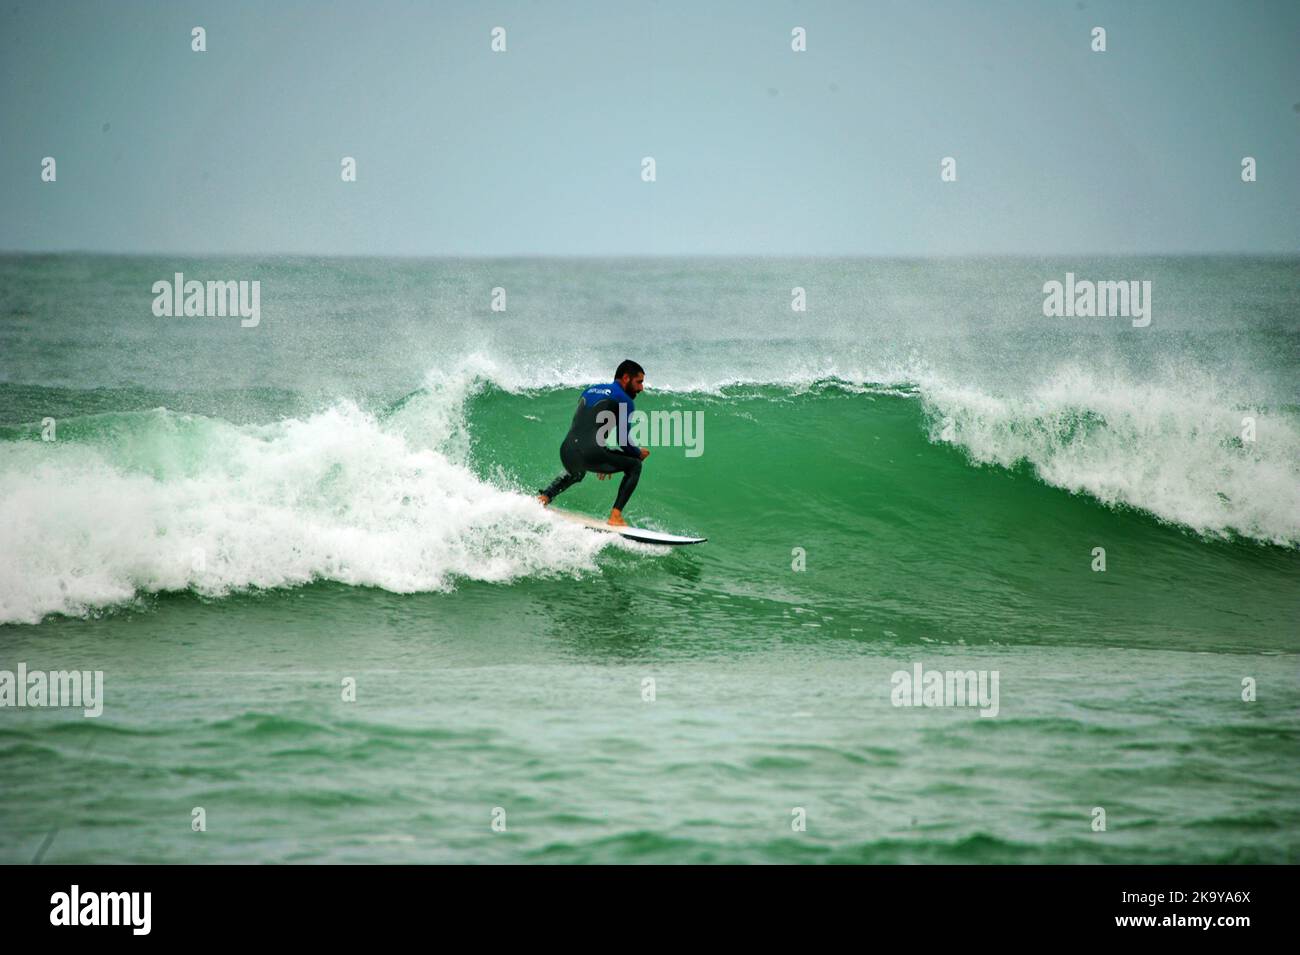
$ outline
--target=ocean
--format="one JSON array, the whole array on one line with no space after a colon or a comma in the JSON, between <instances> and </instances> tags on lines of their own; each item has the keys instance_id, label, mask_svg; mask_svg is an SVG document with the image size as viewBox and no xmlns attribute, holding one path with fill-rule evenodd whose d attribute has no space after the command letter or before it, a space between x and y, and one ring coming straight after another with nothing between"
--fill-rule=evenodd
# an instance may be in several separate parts
<instances>
[{"instance_id":1,"label":"ocean","mask_svg":"<svg viewBox=\"0 0 1300 955\"><path fill-rule=\"evenodd\" d=\"M0 705L0 862L1298 863L1300 849L1300 259L1232 257L860 259L379 259L59 255L0 255L0 670L102 672L102 716L71 707ZM532 496L560 472L558 450L581 387L607 380L624 357L647 369L637 409L662 425L625 516L632 523L709 540L674 550L632 544L548 517ZM1044 315L1044 283L1149 280L1149 318ZM154 283L187 280L260 282L258 316L156 316ZM979 673L995 699L899 703L915 673ZM606 514L617 484L589 477L555 503L592 516Z\"/></svg>"}]
</instances>

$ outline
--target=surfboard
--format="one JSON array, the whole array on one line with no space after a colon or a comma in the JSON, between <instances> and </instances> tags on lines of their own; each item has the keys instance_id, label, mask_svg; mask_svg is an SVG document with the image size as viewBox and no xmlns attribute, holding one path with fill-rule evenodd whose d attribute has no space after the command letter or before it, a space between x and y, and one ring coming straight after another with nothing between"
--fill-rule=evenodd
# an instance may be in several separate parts
<instances>
[{"instance_id":1,"label":"surfboard","mask_svg":"<svg viewBox=\"0 0 1300 955\"><path fill-rule=\"evenodd\" d=\"M683 536L629 526L612 526L603 521L552 507L547 507L548 512L567 521L581 525L595 531L616 534L627 539L643 543L670 546L705 543L708 538Z\"/></svg>"}]
</instances>

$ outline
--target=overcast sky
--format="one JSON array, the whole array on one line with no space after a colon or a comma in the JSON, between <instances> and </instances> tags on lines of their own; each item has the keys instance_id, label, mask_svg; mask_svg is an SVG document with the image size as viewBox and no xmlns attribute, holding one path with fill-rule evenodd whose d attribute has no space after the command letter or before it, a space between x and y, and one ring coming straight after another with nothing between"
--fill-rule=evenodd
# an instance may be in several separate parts
<instances>
[{"instance_id":1,"label":"overcast sky","mask_svg":"<svg viewBox=\"0 0 1300 955\"><path fill-rule=\"evenodd\" d=\"M85 2L0 0L0 249L178 253L273 252L374 255L869 254L1300 251L1300 3L1294 2L844 0L424 2ZM1243 156L1258 160L1258 182L1241 182ZM340 181L342 157L357 159L357 182ZM208 52L190 51L194 26L206 27ZM44 156L57 159L57 183L39 179ZM957 182L940 182L940 161L956 158ZM506 29L507 53L492 53L490 30ZM1095 25L1107 29L1107 53L1090 49ZM807 53L790 50L794 27L807 30ZM645 156L657 161L657 182L640 178Z\"/></svg>"}]
</instances>

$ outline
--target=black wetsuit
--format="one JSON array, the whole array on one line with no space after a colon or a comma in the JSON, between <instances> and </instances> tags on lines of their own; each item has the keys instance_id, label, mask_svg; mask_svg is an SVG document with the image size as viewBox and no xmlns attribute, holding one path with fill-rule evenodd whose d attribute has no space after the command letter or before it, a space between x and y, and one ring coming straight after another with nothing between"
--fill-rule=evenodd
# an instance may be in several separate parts
<instances>
[{"instance_id":1,"label":"black wetsuit","mask_svg":"<svg viewBox=\"0 0 1300 955\"><path fill-rule=\"evenodd\" d=\"M628 440L625 430L634 408L633 401L618 383L590 386L581 396L569 430L560 448L560 456L565 472L540 493L552 500L569 487L583 479L588 471L607 474L622 472L623 476L613 508L622 511L639 481L642 465L642 451ZM603 441L609 434L617 434L620 445L617 449L606 447ZM620 417L620 405L624 410Z\"/></svg>"}]
</instances>

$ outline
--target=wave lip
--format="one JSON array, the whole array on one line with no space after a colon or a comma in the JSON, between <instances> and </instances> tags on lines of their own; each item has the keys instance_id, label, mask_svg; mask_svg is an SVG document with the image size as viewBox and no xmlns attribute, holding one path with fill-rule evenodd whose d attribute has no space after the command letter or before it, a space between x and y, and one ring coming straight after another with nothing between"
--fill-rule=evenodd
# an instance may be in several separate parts
<instances>
[{"instance_id":1,"label":"wave lip","mask_svg":"<svg viewBox=\"0 0 1300 955\"><path fill-rule=\"evenodd\" d=\"M655 391L707 399L725 394L731 398L815 397L832 390L852 394L918 397L928 420L929 440L961 447L975 464L1013 468L1026 463L1044 483L1070 492L1086 494L1108 506L1134 508L1209 537L1244 539L1287 547L1300 546L1300 420L1293 407L1260 407L1248 381L1235 383L1216 377L1192 363L1175 362L1151 368L1144 379L1133 370L1101 363L1094 368L1066 362L1039 376L1036 383L999 389L971 384L939 371L917 352L899 360L886 360L849 349L835 358L777 360L765 366L654 382ZM477 354L462 362L460 372L508 392L578 386L600 379L547 368L505 369ZM1254 422L1255 440L1243 438L1247 417Z\"/></svg>"}]
</instances>

